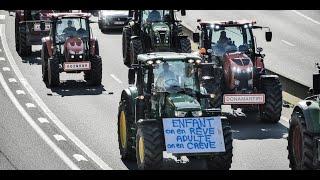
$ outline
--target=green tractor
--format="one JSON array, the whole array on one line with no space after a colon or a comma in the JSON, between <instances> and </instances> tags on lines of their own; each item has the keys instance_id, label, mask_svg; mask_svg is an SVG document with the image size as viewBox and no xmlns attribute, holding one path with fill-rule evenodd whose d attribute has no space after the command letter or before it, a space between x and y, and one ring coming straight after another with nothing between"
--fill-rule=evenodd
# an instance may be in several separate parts
<instances>
[{"instance_id":1,"label":"green tractor","mask_svg":"<svg viewBox=\"0 0 320 180\"><path fill-rule=\"evenodd\" d=\"M316 66L319 72L313 75L313 89L309 92L313 95L298 103L295 107L291 116L290 123L288 139L288 150L289 154L288 156L290 163L289 167L295 170L305 170L320 169L320 66L317 62Z\"/></svg>"},{"instance_id":2,"label":"green tractor","mask_svg":"<svg viewBox=\"0 0 320 180\"><path fill-rule=\"evenodd\" d=\"M137 162L138 169L161 169L163 164L163 152L165 151L179 159L183 156L190 160L197 159L205 159L208 169L230 169L233 155L232 134L231 127L228 119L225 117L220 108L209 108L209 99L213 96L205 92L205 89L200 86L199 71L203 66L210 66L210 63L201 63L201 58L190 53L160 52L156 52L137 55L137 64L133 64L129 71L129 87L122 91L118 112L118 135L119 147L122 160L133 160Z\"/></svg>"},{"instance_id":3,"label":"green tractor","mask_svg":"<svg viewBox=\"0 0 320 180\"><path fill-rule=\"evenodd\" d=\"M182 30L181 21L177 20L175 16L176 10L129 10L129 23L123 28L122 37L122 44L123 56L124 64L129 67L133 64L137 64L137 55L139 54L153 52L165 52L169 51L187 53L191 53L191 43L187 36L182 34ZM181 10L181 15L185 17L185 10Z\"/></svg>"}]
</instances>

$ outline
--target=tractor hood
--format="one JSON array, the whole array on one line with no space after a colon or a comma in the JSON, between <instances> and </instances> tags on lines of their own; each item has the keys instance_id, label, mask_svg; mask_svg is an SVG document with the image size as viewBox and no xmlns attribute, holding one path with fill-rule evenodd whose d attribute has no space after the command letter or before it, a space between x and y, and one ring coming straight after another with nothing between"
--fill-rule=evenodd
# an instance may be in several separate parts
<instances>
[{"instance_id":1,"label":"tractor hood","mask_svg":"<svg viewBox=\"0 0 320 180\"><path fill-rule=\"evenodd\" d=\"M178 94L171 94L167 96L167 102L171 107L172 110L185 111L197 111L201 110L201 108L200 104L194 97L184 94L176 93Z\"/></svg>"}]
</instances>

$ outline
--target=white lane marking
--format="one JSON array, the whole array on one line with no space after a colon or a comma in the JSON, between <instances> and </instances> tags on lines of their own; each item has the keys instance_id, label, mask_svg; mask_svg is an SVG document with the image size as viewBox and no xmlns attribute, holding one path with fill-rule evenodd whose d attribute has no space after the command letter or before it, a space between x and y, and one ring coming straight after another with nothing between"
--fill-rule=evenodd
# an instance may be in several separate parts
<instances>
[{"instance_id":1,"label":"white lane marking","mask_svg":"<svg viewBox=\"0 0 320 180\"><path fill-rule=\"evenodd\" d=\"M54 135L53 135L56 140L59 141L66 141L66 140L62 135L56 134Z\"/></svg>"},{"instance_id":2,"label":"white lane marking","mask_svg":"<svg viewBox=\"0 0 320 180\"><path fill-rule=\"evenodd\" d=\"M25 91L21 90L16 90L16 92L19 96L21 94L25 95L26 94Z\"/></svg>"},{"instance_id":3,"label":"white lane marking","mask_svg":"<svg viewBox=\"0 0 320 180\"><path fill-rule=\"evenodd\" d=\"M0 61L5 61L5 58L4 57L0 57ZM1 51L0 50L0 52L1 52Z\"/></svg>"},{"instance_id":4,"label":"white lane marking","mask_svg":"<svg viewBox=\"0 0 320 180\"><path fill-rule=\"evenodd\" d=\"M281 40L282 42L290 46L294 47L295 45L287 41L283 40Z\"/></svg>"},{"instance_id":5,"label":"white lane marking","mask_svg":"<svg viewBox=\"0 0 320 180\"><path fill-rule=\"evenodd\" d=\"M0 20L4 20L5 19L5 15L0 15Z\"/></svg>"},{"instance_id":6,"label":"white lane marking","mask_svg":"<svg viewBox=\"0 0 320 180\"><path fill-rule=\"evenodd\" d=\"M16 98L13 93L8 86L3 77L2 73L0 73L0 82L1 84L8 96L16 107L20 113L26 120L30 125L36 132L51 148L71 169L76 170L80 170L80 169L71 159L67 157L65 153L51 140L35 122L32 118L21 105Z\"/></svg>"},{"instance_id":7,"label":"white lane marking","mask_svg":"<svg viewBox=\"0 0 320 180\"><path fill-rule=\"evenodd\" d=\"M12 83L12 82L16 82L18 81L14 78L9 78L8 81Z\"/></svg>"},{"instance_id":8,"label":"white lane marking","mask_svg":"<svg viewBox=\"0 0 320 180\"><path fill-rule=\"evenodd\" d=\"M26 103L26 107L29 108L35 108L36 106L34 104L30 103Z\"/></svg>"},{"instance_id":9,"label":"white lane marking","mask_svg":"<svg viewBox=\"0 0 320 180\"><path fill-rule=\"evenodd\" d=\"M320 25L320 22L315 20L310 17L307 16L300 12L296 10L292 10L293 12L311 21L316 24Z\"/></svg>"},{"instance_id":10,"label":"white lane marking","mask_svg":"<svg viewBox=\"0 0 320 180\"><path fill-rule=\"evenodd\" d=\"M74 154L73 156L78 162L81 161L88 161L85 157L79 154Z\"/></svg>"},{"instance_id":11,"label":"white lane marking","mask_svg":"<svg viewBox=\"0 0 320 180\"><path fill-rule=\"evenodd\" d=\"M0 24L0 38L2 42L3 48L7 57L8 60L12 68L19 80L37 104L59 129L78 147L91 159L101 168L105 170L112 170L112 168L110 167L99 157L72 133L55 115L46 105L43 101L28 82L24 77L18 67L9 49L5 34L5 26L4 24Z\"/></svg>"},{"instance_id":12,"label":"white lane marking","mask_svg":"<svg viewBox=\"0 0 320 180\"><path fill-rule=\"evenodd\" d=\"M10 71L10 68L8 67L3 67L3 69L2 67L3 71Z\"/></svg>"},{"instance_id":13,"label":"white lane marking","mask_svg":"<svg viewBox=\"0 0 320 180\"><path fill-rule=\"evenodd\" d=\"M119 83L122 84L122 81L113 74L110 74L111 77Z\"/></svg>"},{"instance_id":14,"label":"white lane marking","mask_svg":"<svg viewBox=\"0 0 320 180\"><path fill-rule=\"evenodd\" d=\"M45 118L38 118L38 121L41 123L49 123L49 121Z\"/></svg>"}]
</instances>

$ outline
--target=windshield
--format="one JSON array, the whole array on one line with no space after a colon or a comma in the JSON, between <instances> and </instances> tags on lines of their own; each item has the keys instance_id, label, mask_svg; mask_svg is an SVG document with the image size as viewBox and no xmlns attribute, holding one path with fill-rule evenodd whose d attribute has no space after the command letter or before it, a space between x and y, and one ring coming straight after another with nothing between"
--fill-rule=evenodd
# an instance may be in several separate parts
<instances>
[{"instance_id":1,"label":"windshield","mask_svg":"<svg viewBox=\"0 0 320 180\"><path fill-rule=\"evenodd\" d=\"M168 61L166 62L162 62L159 64L155 65L153 72L154 72L154 78L155 90L158 92L174 92L187 91L192 93L197 92L199 92L199 88L198 88L196 80L195 73L196 72L194 67L193 64L182 62L184 61Z\"/></svg>"},{"instance_id":2,"label":"windshield","mask_svg":"<svg viewBox=\"0 0 320 180\"><path fill-rule=\"evenodd\" d=\"M60 20L58 20L56 27L56 42L59 43L63 43L70 37L78 37L85 41L89 38L89 33L88 28L86 23L86 19L80 18L63 18Z\"/></svg>"},{"instance_id":3,"label":"windshield","mask_svg":"<svg viewBox=\"0 0 320 180\"><path fill-rule=\"evenodd\" d=\"M251 41L252 37L249 28L245 28L242 26L232 26L230 27L225 27L221 28L218 30L212 30L212 46L213 54L217 56L222 56L227 52L236 52L234 51L248 52L250 48L251 50L253 46L253 45Z\"/></svg>"},{"instance_id":4,"label":"windshield","mask_svg":"<svg viewBox=\"0 0 320 180\"><path fill-rule=\"evenodd\" d=\"M170 18L170 13L169 15L170 11L168 10L144 10L143 13L142 17L143 23L160 22L167 21L168 18Z\"/></svg>"}]
</instances>

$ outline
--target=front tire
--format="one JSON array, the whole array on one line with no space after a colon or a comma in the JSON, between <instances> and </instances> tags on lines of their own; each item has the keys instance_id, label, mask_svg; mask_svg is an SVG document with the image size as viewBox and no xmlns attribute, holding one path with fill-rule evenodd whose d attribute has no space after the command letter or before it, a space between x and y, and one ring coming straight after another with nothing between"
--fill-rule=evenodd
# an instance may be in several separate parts
<instances>
[{"instance_id":1,"label":"front tire","mask_svg":"<svg viewBox=\"0 0 320 180\"><path fill-rule=\"evenodd\" d=\"M123 61L126 66L129 66L131 61L130 56L131 58L130 53L130 43L131 31L130 27L127 26L123 28L122 35L122 47Z\"/></svg>"},{"instance_id":2,"label":"front tire","mask_svg":"<svg viewBox=\"0 0 320 180\"><path fill-rule=\"evenodd\" d=\"M138 169L143 170L160 169L163 163L163 152L165 148L164 145L164 139L162 127L157 123L146 123L148 124L143 124L139 125L137 132L136 141L136 154Z\"/></svg>"},{"instance_id":3,"label":"front tire","mask_svg":"<svg viewBox=\"0 0 320 180\"><path fill-rule=\"evenodd\" d=\"M60 76L59 67L59 63L58 59L53 58L55 59L50 59L48 63L48 83L49 87L54 87L59 86L60 82L60 78L59 74Z\"/></svg>"},{"instance_id":4,"label":"front tire","mask_svg":"<svg viewBox=\"0 0 320 180\"><path fill-rule=\"evenodd\" d=\"M298 111L294 111L291 117L290 128L289 126L288 144L288 148L287 146L288 151L289 167L293 169L294 170L307 170L320 169L320 165L315 165L313 164L313 160L315 157L316 153L314 153L315 145L313 142L314 136L310 133L307 131L306 124L304 117L302 113Z\"/></svg>"},{"instance_id":5,"label":"front tire","mask_svg":"<svg viewBox=\"0 0 320 180\"><path fill-rule=\"evenodd\" d=\"M123 100L119 103L118 116L118 140L121 158L123 160L136 160L135 139L135 128L133 120L133 117L128 103L127 100Z\"/></svg>"},{"instance_id":6,"label":"front tire","mask_svg":"<svg viewBox=\"0 0 320 180\"><path fill-rule=\"evenodd\" d=\"M137 57L138 55L143 53L143 49L141 40L139 39L135 39L131 40L130 44L131 54L130 61L131 59L130 66L133 64L137 64Z\"/></svg>"},{"instance_id":7,"label":"front tire","mask_svg":"<svg viewBox=\"0 0 320 180\"><path fill-rule=\"evenodd\" d=\"M18 46L19 44L18 50L18 54L23 57L30 55L32 52L32 46L30 45L28 45L28 43L26 31L27 26L25 24L21 24L19 27L18 35L19 39L19 41Z\"/></svg>"},{"instance_id":8,"label":"front tire","mask_svg":"<svg viewBox=\"0 0 320 180\"><path fill-rule=\"evenodd\" d=\"M222 127L223 127L223 131L225 146L225 150L227 151L218 154L209 159L206 160L208 169L221 170L228 170L231 168L233 153L233 141L231 127L229 123L225 122L223 122Z\"/></svg>"},{"instance_id":9,"label":"front tire","mask_svg":"<svg viewBox=\"0 0 320 180\"><path fill-rule=\"evenodd\" d=\"M282 108L282 86L279 80L280 79L262 79L262 91L265 95L265 104L260 106L259 109L260 113L260 117L262 121L272 123L276 123L280 120Z\"/></svg>"},{"instance_id":10,"label":"front tire","mask_svg":"<svg viewBox=\"0 0 320 180\"><path fill-rule=\"evenodd\" d=\"M45 42L42 46L41 52L42 68L42 78L45 83L49 82L48 81L48 52Z\"/></svg>"},{"instance_id":11,"label":"front tire","mask_svg":"<svg viewBox=\"0 0 320 180\"><path fill-rule=\"evenodd\" d=\"M179 52L184 53L191 53L191 43L189 39L187 38L181 38L180 41L180 45Z\"/></svg>"},{"instance_id":12,"label":"front tire","mask_svg":"<svg viewBox=\"0 0 320 180\"><path fill-rule=\"evenodd\" d=\"M89 81L88 83L93 86L97 86L101 85L102 79L102 62L101 57L97 56L91 59L91 69L89 73L87 73L89 77L86 79L89 79Z\"/></svg>"}]
</instances>

